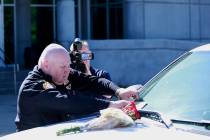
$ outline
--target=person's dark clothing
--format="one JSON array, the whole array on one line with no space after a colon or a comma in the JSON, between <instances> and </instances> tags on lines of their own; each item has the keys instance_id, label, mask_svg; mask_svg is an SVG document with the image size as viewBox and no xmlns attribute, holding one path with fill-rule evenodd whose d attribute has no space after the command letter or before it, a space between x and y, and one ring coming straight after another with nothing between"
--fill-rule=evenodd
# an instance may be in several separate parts
<instances>
[{"instance_id":1,"label":"person's dark clothing","mask_svg":"<svg viewBox=\"0 0 210 140\"><path fill-rule=\"evenodd\" d=\"M101 69L97 69L91 66L90 69L91 74L98 77L103 78L105 78L111 81L111 79L110 74L106 71Z\"/></svg>"},{"instance_id":2,"label":"person's dark clothing","mask_svg":"<svg viewBox=\"0 0 210 140\"><path fill-rule=\"evenodd\" d=\"M43 73L44 72L35 65L33 71L31 71L23 82L19 90L18 98L17 103L17 114L15 122L17 127L17 131L21 131L27 129L47 125L64 121L69 120L73 115L78 116L93 113L108 107L110 101L95 98L91 98L86 96L77 95L78 90L86 90L102 91L107 92L113 95L119 87L114 84L110 81L103 78L99 78L94 76L88 75L83 74L77 71L72 71L69 76L69 83L66 85L55 85L52 81L51 77Z\"/></svg>"},{"instance_id":3,"label":"person's dark clothing","mask_svg":"<svg viewBox=\"0 0 210 140\"><path fill-rule=\"evenodd\" d=\"M111 99L111 96L106 96L109 95L110 95L110 93L99 90L100 91L93 90L95 91L91 90L80 90L78 93L78 94L90 97L102 99L109 100ZM104 70L98 69L95 68L91 66L90 69L90 71L92 75L100 78L104 78L110 80L111 82L111 78L109 73Z\"/></svg>"}]
</instances>

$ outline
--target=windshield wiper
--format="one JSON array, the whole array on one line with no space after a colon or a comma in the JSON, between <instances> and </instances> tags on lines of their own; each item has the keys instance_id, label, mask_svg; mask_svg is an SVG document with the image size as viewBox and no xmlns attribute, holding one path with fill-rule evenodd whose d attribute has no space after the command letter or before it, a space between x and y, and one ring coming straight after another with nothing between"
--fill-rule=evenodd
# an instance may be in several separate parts
<instances>
[{"instance_id":1,"label":"windshield wiper","mask_svg":"<svg viewBox=\"0 0 210 140\"><path fill-rule=\"evenodd\" d=\"M186 120L172 119L170 120L174 123L185 124L189 125L202 126L209 130L210 130L210 121L205 120L199 121Z\"/></svg>"},{"instance_id":2,"label":"windshield wiper","mask_svg":"<svg viewBox=\"0 0 210 140\"><path fill-rule=\"evenodd\" d=\"M173 125L172 121L169 119L164 115L156 111L146 110L140 109L138 110L141 116L141 117L145 117L156 121L160 121L159 122L164 124L168 129L172 127Z\"/></svg>"}]
</instances>

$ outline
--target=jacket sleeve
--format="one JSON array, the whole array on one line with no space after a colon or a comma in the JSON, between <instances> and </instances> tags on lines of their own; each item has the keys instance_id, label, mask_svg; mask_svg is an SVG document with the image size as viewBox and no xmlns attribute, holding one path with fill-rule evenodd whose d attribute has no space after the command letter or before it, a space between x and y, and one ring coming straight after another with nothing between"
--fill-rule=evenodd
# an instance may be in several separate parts
<instances>
[{"instance_id":1,"label":"jacket sleeve","mask_svg":"<svg viewBox=\"0 0 210 140\"><path fill-rule=\"evenodd\" d=\"M98 77L105 78L111 81L111 77L109 73L103 70L100 70L99 74L100 76Z\"/></svg>"},{"instance_id":2,"label":"jacket sleeve","mask_svg":"<svg viewBox=\"0 0 210 140\"><path fill-rule=\"evenodd\" d=\"M70 81L72 85L72 89L77 90L91 90L95 92L104 93L104 92L109 93L113 95L114 95L116 91L119 87L111 81L107 79L98 77L96 76L91 75L87 75L77 71L72 71L72 72L69 76L69 81Z\"/></svg>"},{"instance_id":3,"label":"jacket sleeve","mask_svg":"<svg viewBox=\"0 0 210 140\"><path fill-rule=\"evenodd\" d=\"M102 69L98 69L91 66L90 69L90 70L92 74L93 75L94 75L98 77L105 78L111 81L112 81L111 78L110 74L106 71Z\"/></svg>"},{"instance_id":4,"label":"jacket sleeve","mask_svg":"<svg viewBox=\"0 0 210 140\"><path fill-rule=\"evenodd\" d=\"M55 88L45 89L43 89L42 84L43 86L43 82L39 82L41 83L34 83L30 85L25 86L25 88L23 88L19 102L22 109L26 109L30 110L30 109L39 111L40 112L52 114L55 113L66 113L78 115L91 113L99 111L99 110L107 108L109 106L109 102L108 101L92 98L84 97L80 96L63 94Z\"/></svg>"}]
</instances>

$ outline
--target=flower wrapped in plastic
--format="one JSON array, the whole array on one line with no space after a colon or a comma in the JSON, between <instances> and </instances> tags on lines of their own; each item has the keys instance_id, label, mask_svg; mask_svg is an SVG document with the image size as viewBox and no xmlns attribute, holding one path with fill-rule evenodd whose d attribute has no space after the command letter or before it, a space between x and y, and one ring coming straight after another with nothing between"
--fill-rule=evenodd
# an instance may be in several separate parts
<instances>
[{"instance_id":1,"label":"flower wrapped in plastic","mask_svg":"<svg viewBox=\"0 0 210 140\"><path fill-rule=\"evenodd\" d=\"M139 119L140 117L140 115L136 108L135 104L134 102L130 102L130 104L125 107L121 110L121 109L112 108L108 108L100 111L100 117L93 119L89 121L85 124L82 126L71 126L68 128L63 129L58 131L57 134L58 136L63 135L67 133L74 133L90 131L97 130L102 130L116 128L122 127L126 127L131 126L135 124L134 120Z\"/></svg>"}]
</instances>

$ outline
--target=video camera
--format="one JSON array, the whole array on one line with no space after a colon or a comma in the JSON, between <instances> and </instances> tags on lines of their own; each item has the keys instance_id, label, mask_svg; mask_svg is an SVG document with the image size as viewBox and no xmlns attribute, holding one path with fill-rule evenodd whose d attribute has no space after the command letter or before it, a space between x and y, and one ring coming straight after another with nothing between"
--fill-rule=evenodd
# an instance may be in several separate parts
<instances>
[{"instance_id":1,"label":"video camera","mask_svg":"<svg viewBox=\"0 0 210 140\"><path fill-rule=\"evenodd\" d=\"M86 72L86 68L84 63L82 62L85 60L93 60L94 58L94 54L91 52L87 52L81 53L80 50L81 50L83 45L83 41L80 40L80 38L75 38L75 39L71 45L70 48L70 53L71 63L72 61L71 67L82 72Z\"/></svg>"}]
</instances>

